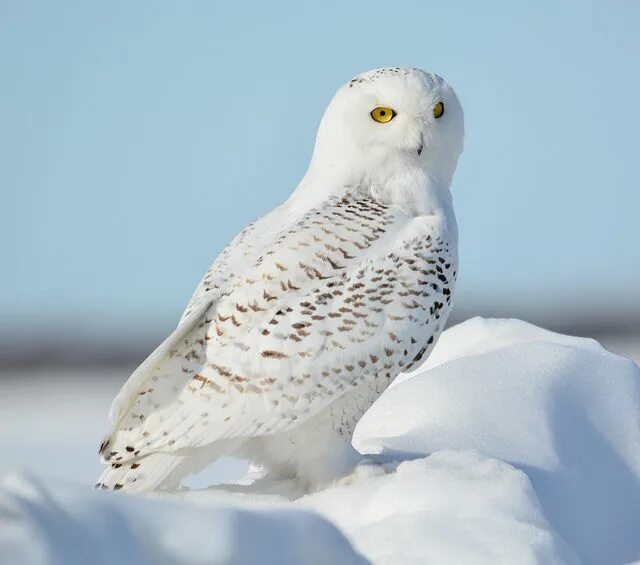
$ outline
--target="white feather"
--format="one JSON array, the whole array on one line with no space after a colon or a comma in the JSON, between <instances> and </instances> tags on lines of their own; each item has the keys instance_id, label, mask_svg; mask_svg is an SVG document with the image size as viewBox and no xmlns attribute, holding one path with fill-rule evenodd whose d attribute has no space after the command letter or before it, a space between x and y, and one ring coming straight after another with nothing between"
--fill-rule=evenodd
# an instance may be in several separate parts
<instances>
[{"instance_id":1,"label":"white feather","mask_svg":"<svg viewBox=\"0 0 640 565\"><path fill-rule=\"evenodd\" d=\"M317 462L335 460L330 454L337 442L348 445L356 421L399 373L429 355L449 313L457 266L457 231L449 185L462 145L462 112L453 91L441 78L411 69L393 69L368 72L339 90L323 119L309 171L289 201L243 231L219 257L199 285L176 331L135 371L115 400L111 412L113 427L100 452L113 469L118 488L157 488L193 468L172 458L212 459L224 452L236 452L276 468L289 469L311 483L327 476ZM388 124L375 123L368 114L377 104L393 107L398 115ZM432 108L439 101L445 102L445 115L436 122ZM115 471L133 463L138 468L149 467L135 474Z\"/></svg>"}]
</instances>

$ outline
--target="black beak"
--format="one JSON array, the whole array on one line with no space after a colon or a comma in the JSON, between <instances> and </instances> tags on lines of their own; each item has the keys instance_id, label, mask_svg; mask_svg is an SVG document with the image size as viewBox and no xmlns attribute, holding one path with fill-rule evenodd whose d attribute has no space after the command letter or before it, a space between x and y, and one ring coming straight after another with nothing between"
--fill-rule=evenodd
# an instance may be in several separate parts
<instances>
[{"instance_id":1,"label":"black beak","mask_svg":"<svg viewBox=\"0 0 640 565\"><path fill-rule=\"evenodd\" d=\"M421 135L421 141L417 151L418 156L420 156L423 150L424 144L424 142L422 134Z\"/></svg>"}]
</instances>

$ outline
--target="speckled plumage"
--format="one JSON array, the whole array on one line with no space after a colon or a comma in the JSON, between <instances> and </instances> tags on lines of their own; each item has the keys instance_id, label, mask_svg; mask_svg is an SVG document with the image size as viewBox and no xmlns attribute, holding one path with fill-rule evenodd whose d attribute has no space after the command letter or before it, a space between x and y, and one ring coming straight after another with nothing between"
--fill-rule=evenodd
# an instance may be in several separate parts
<instances>
[{"instance_id":1,"label":"speckled plumage","mask_svg":"<svg viewBox=\"0 0 640 565\"><path fill-rule=\"evenodd\" d=\"M181 479L222 454L237 454L269 466L272 471L296 475L311 485L333 478L345 461L353 428L364 412L397 375L427 357L443 327L450 309L457 266L457 231L448 188L462 144L462 114L453 92L441 78L413 69L384 69L358 76L339 91L322 121L310 169L290 200L241 232L217 259L201 281L177 329L132 375L112 405L113 430L100 448L108 467L98 483L104 488L144 490L175 487ZM376 103L396 104L402 129L364 122L343 126L361 107L366 119ZM427 114L435 101L445 99L452 117L438 124Z\"/></svg>"}]
</instances>

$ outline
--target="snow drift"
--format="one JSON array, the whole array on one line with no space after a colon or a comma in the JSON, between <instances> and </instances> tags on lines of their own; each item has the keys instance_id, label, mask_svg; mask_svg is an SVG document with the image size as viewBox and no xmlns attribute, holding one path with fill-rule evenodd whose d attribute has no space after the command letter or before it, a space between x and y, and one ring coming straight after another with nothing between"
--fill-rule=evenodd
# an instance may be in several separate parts
<instances>
[{"instance_id":1,"label":"snow drift","mask_svg":"<svg viewBox=\"0 0 640 565\"><path fill-rule=\"evenodd\" d=\"M92 491L89 487L47 482L28 475L8 476L0 484L0 563L272 563L513 563L621 564L640 559L640 369L637 364L607 352L594 341L555 334L519 321L473 319L445 332L429 360L416 372L400 377L358 424L353 445L370 456L348 477L322 491L297 498L291 484L261 481L146 498Z\"/></svg>"},{"instance_id":2,"label":"snow drift","mask_svg":"<svg viewBox=\"0 0 640 565\"><path fill-rule=\"evenodd\" d=\"M337 528L313 513L290 509L276 509L268 512L227 507L196 508L172 501L146 500L142 498L105 496L87 489L60 484L47 488L34 478L10 476L2 480L0 502L0 562L13 565L49 563L70 565L153 564L179 565L184 564L239 563L295 564L300 563L353 565L366 563L365 559L358 555Z\"/></svg>"},{"instance_id":3,"label":"snow drift","mask_svg":"<svg viewBox=\"0 0 640 565\"><path fill-rule=\"evenodd\" d=\"M431 369L406 379L386 392L360 422L353 443L360 451L405 454L427 454L443 449L474 449L509 463L527 474L551 525L588 563L625 563L640 558L640 369L636 363L609 353L592 340L557 335L522 322L473 319L446 332L429 362Z\"/></svg>"}]
</instances>

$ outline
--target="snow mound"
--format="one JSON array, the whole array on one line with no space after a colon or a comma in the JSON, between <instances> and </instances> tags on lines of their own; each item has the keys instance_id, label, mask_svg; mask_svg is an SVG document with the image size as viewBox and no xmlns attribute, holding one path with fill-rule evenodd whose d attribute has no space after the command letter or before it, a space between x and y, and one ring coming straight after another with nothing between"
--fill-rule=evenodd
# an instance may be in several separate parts
<instances>
[{"instance_id":1,"label":"snow mound","mask_svg":"<svg viewBox=\"0 0 640 565\"><path fill-rule=\"evenodd\" d=\"M372 454L349 476L319 492L296 498L295 484L265 480L145 498L105 492L23 476L9 476L0 482L0 564L160 563L194 564L207 563L354 563L559 564L621 564L640 560L640 366L606 351L594 341L556 334L516 320L485 320L477 318L445 331L430 359L420 369L396 382L366 414L356 429L354 444L361 452Z\"/></svg>"},{"instance_id":2,"label":"snow mound","mask_svg":"<svg viewBox=\"0 0 640 565\"><path fill-rule=\"evenodd\" d=\"M545 519L536 495L526 475L503 462L483 456L475 452L442 451L425 458L396 462L367 461L361 464L352 475L321 491L289 501L292 485L260 481L247 486L215 487L206 491L193 491L180 494L184 500L198 505L225 504L256 508L291 506L317 512L337 525L352 541L357 551L376 564L419 563L494 564L535 563L574 564L579 562L576 555L553 530Z\"/></svg>"},{"instance_id":3,"label":"snow mound","mask_svg":"<svg viewBox=\"0 0 640 565\"><path fill-rule=\"evenodd\" d=\"M609 353L592 340L563 336L517 321L473 319L446 332L429 362L434 368L416 374L385 392L359 423L354 439L354 446L362 452L394 454L398 457L423 455L444 449L473 449L516 466L528 475L550 525L589 563L625 563L640 557L640 368L634 362Z\"/></svg>"},{"instance_id":4,"label":"snow mound","mask_svg":"<svg viewBox=\"0 0 640 565\"><path fill-rule=\"evenodd\" d=\"M85 488L58 483L49 488L41 485L37 479L22 475L5 477L0 486L0 562L4 565L57 564L73 565L142 564L180 565L195 564L315 564L363 565L367 561L355 552L348 541L332 524L312 512L295 509L252 510L228 507L199 508L174 501L154 500L94 491Z\"/></svg>"},{"instance_id":5,"label":"snow mound","mask_svg":"<svg viewBox=\"0 0 640 565\"><path fill-rule=\"evenodd\" d=\"M596 340L565 335L550 331L520 320L510 319L489 319L476 317L450 328L442 334L438 341L437 346L423 364L411 372L401 375L394 381L394 385L451 360L496 350L511 345L539 341L548 342L601 352L606 351Z\"/></svg>"},{"instance_id":6,"label":"snow mound","mask_svg":"<svg viewBox=\"0 0 640 565\"><path fill-rule=\"evenodd\" d=\"M561 564L578 563L577 557L548 525L529 480L524 473L503 462L471 452L451 452L436 453L427 458L403 462L380 476L370 476L360 470L352 484L334 487L303 498L298 504L318 511L338 525L353 540L357 548L374 563L386 564L409 563L503 564L548 563Z\"/></svg>"}]
</instances>

